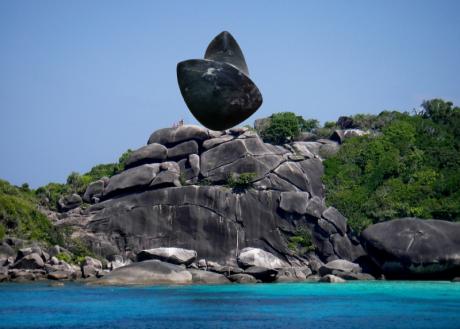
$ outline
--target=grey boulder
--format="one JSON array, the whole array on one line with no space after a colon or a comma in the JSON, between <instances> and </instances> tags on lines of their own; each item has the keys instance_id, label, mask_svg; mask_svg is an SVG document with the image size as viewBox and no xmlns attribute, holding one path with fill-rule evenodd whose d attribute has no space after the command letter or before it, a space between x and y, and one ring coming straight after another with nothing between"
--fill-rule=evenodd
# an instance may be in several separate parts
<instances>
[{"instance_id":1,"label":"grey boulder","mask_svg":"<svg viewBox=\"0 0 460 329\"><path fill-rule=\"evenodd\" d=\"M148 144L156 143L161 144L168 147L172 146L184 141L193 140L201 142L209 138L208 130L199 126L193 125L183 125L178 127L172 128L164 128L156 131L152 133L148 141Z\"/></svg>"},{"instance_id":2,"label":"grey boulder","mask_svg":"<svg viewBox=\"0 0 460 329\"><path fill-rule=\"evenodd\" d=\"M274 269L284 267L288 265L283 261L269 252L268 252L259 248L248 247L241 250L239 254L237 259L238 263L241 267L246 268L255 266L260 267L264 267L270 269Z\"/></svg>"},{"instance_id":3,"label":"grey boulder","mask_svg":"<svg viewBox=\"0 0 460 329\"><path fill-rule=\"evenodd\" d=\"M100 279L93 282L97 284L114 285L148 284L188 284L192 283L193 277L191 273L185 269L179 266L157 260L149 260L132 264L118 268L107 274Z\"/></svg>"},{"instance_id":4,"label":"grey boulder","mask_svg":"<svg viewBox=\"0 0 460 329\"><path fill-rule=\"evenodd\" d=\"M372 259L387 277L406 278L451 278L459 275L460 271L460 224L439 220L425 220L414 218L402 218L372 225L363 231L362 238L365 248Z\"/></svg>"},{"instance_id":5,"label":"grey boulder","mask_svg":"<svg viewBox=\"0 0 460 329\"><path fill-rule=\"evenodd\" d=\"M167 148L161 144L155 143L151 143L151 144L144 146L133 152L131 154L127 160L125 165L127 169L128 168L148 163L161 162L167 159Z\"/></svg>"},{"instance_id":6,"label":"grey boulder","mask_svg":"<svg viewBox=\"0 0 460 329\"><path fill-rule=\"evenodd\" d=\"M192 279L193 283L202 284L225 284L230 283L229 279L227 279L224 275L217 273L206 271L194 269L188 269L188 270L192 275Z\"/></svg>"},{"instance_id":7,"label":"grey boulder","mask_svg":"<svg viewBox=\"0 0 460 329\"><path fill-rule=\"evenodd\" d=\"M180 265L181 264L189 265L195 260L197 256L197 252L194 250L190 250L181 248L169 247L162 247L145 250L143 250L137 254L137 261L143 261L153 259L157 259L166 262Z\"/></svg>"}]
</instances>

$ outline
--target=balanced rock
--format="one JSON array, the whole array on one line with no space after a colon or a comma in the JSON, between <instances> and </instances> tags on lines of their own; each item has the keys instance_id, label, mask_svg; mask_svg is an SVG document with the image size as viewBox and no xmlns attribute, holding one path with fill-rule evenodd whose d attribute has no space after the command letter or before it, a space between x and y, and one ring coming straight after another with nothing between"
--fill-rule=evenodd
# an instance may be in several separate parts
<instances>
[{"instance_id":1,"label":"balanced rock","mask_svg":"<svg viewBox=\"0 0 460 329\"><path fill-rule=\"evenodd\" d=\"M177 64L177 76L181 93L189 109L198 121L211 130L223 130L233 127L251 116L262 104L262 96L256 85L250 79L243 54L237 42L229 32L224 31L214 38L206 50L205 59L194 59L181 62Z\"/></svg>"}]
</instances>

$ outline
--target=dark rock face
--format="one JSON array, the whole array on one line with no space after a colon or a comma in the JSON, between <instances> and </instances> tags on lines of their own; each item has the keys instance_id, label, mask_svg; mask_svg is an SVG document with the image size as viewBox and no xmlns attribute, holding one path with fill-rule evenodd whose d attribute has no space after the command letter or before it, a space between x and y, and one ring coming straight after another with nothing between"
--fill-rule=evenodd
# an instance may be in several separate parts
<instances>
[{"instance_id":1,"label":"dark rock face","mask_svg":"<svg viewBox=\"0 0 460 329\"><path fill-rule=\"evenodd\" d=\"M402 218L373 225L367 228L362 234L364 245L368 253L386 276L390 278L451 278L460 275L460 224L439 220L423 220L415 218Z\"/></svg>"},{"instance_id":2,"label":"dark rock face","mask_svg":"<svg viewBox=\"0 0 460 329\"><path fill-rule=\"evenodd\" d=\"M262 96L257 87L249 77L246 63L242 52L235 39L227 32L222 32L211 42L206 51L204 59L194 59L181 62L177 64L177 77L181 93L188 107L197 120L205 126L214 130L222 130L230 128L245 120L257 110L262 103Z\"/></svg>"}]
</instances>

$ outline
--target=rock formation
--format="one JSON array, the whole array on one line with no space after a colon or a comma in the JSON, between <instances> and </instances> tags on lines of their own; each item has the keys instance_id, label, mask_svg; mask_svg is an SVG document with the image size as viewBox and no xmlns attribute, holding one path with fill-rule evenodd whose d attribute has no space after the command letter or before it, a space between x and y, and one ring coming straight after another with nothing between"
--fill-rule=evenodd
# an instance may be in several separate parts
<instances>
[{"instance_id":1,"label":"rock formation","mask_svg":"<svg viewBox=\"0 0 460 329\"><path fill-rule=\"evenodd\" d=\"M185 101L191 112L199 122L210 129L221 130L230 128L242 122L254 113L262 105L262 96L256 85L249 77L248 69L242 52L237 42L229 32L224 31L214 38L206 50L205 59L194 59L181 62L177 66L177 74L180 90Z\"/></svg>"},{"instance_id":2,"label":"rock formation","mask_svg":"<svg viewBox=\"0 0 460 329\"><path fill-rule=\"evenodd\" d=\"M59 221L56 225L71 225L75 230L74 234L86 242L95 253L105 258L118 255L135 260L135 255L144 250L142 257L165 260L159 256L153 256L149 249L171 247L197 251L197 258L227 266L260 266L268 268L309 264L308 255L292 249L289 245L290 239L301 231L308 232L319 258L325 262L337 259L356 261L366 255L357 239L353 237L346 224L346 219L336 209L325 206L324 191L321 176L323 171L321 149L321 142L297 142L290 146L283 147L264 143L257 134L247 129L237 128L222 132L211 131L197 126L186 125L158 130L151 135L147 145L133 152L128 160L128 168L103 183L98 183L98 202L80 214L71 211ZM235 180L239 175L251 173L251 181L245 190L228 187L230 175ZM275 262L266 258L258 263L252 260L256 256L246 248L259 248L274 255ZM95 186L91 183L86 194L90 195ZM240 258L236 257L243 250L247 251ZM270 262L279 264L267 266Z\"/></svg>"}]
</instances>

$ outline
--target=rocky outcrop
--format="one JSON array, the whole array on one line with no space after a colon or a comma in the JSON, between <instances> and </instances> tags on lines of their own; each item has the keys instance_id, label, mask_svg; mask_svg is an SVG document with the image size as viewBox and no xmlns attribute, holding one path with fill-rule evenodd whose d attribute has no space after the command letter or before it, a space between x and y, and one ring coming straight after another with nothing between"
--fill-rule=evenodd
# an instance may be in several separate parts
<instances>
[{"instance_id":1,"label":"rocky outcrop","mask_svg":"<svg viewBox=\"0 0 460 329\"><path fill-rule=\"evenodd\" d=\"M425 220L414 218L402 218L376 224L367 228L362 234L364 245L369 255L385 275L389 278L452 278L460 275L460 224L439 220Z\"/></svg>"},{"instance_id":2,"label":"rocky outcrop","mask_svg":"<svg viewBox=\"0 0 460 329\"><path fill-rule=\"evenodd\" d=\"M156 131L150 137L148 144L131 154L125 170L106 181L99 202L78 215L69 212L69 218L62 216L56 225L70 225L76 230L76 234L97 254L105 258L120 254L125 259L141 251L169 246L197 251L198 257L226 266L237 267L236 255L240 254L245 247L257 248L279 260L279 266L304 266L309 262L289 246L290 239L300 231L309 231L317 253L324 262L336 259L358 260L364 253L358 241L352 238L346 224L346 219L333 208L326 208L324 200L324 189L321 179L324 146L329 145L334 149L337 143L325 140L313 142L296 142L289 146L277 146L264 143L256 133L245 128L233 128L225 132L215 132L196 126L185 125L175 128L167 128ZM246 173L252 173L248 188L235 190L226 186L231 173L234 178ZM254 261L243 266L275 267L262 262Z\"/></svg>"}]
</instances>

